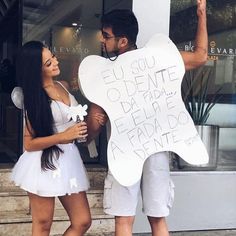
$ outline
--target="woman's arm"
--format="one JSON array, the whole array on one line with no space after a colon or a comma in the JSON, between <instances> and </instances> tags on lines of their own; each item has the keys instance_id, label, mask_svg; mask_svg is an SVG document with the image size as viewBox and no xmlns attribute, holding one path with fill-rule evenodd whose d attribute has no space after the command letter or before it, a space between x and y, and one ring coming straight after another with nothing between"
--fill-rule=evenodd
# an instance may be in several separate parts
<instances>
[{"instance_id":1,"label":"woman's arm","mask_svg":"<svg viewBox=\"0 0 236 236\"><path fill-rule=\"evenodd\" d=\"M70 127L63 132L44 137L38 137L34 138L33 135L33 131L28 121L28 126L29 127L25 126L24 139L24 147L26 151L39 151L58 144L64 144L69 143L76 139L82 139L87 137L88 136L87 131L87 126L85 122L81 122Z\"/></svg>"}]
</instances>

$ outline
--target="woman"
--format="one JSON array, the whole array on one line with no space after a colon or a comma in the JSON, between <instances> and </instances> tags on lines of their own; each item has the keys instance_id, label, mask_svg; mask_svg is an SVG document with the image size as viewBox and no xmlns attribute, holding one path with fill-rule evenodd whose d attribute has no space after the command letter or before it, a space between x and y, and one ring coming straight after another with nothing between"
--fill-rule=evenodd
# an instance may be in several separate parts
<instances>
[{"instance_id":1,"label":"woman","mask_svg":"<svg viewBox=\"0 0 236 236\"><path fill-rule=\"evenodd\" d=\"M66 236L76 236L83 235L87 231L91 224L91 217L88 202L85 191L89 189L89 184L85 169L79 152L73 141L77 139L83 139L87 137L87 127L85 122L75 123L68 115L71 106L75 106L79 104L63 84L52 80L60 74L57 58L41 42L35 41L30 41L23 46L20 55L19 66L20 70L19 74L24 97L24 107L26 122L24 136L24 145L25 151L20 158L13 169L12 178L16 185L27 191L29 197L33 222L32 227L32 236L47 236L49 235L54 213L55 197L58 197L69 217L71 224L63 235Z\"/></svg>"}]
</instances>

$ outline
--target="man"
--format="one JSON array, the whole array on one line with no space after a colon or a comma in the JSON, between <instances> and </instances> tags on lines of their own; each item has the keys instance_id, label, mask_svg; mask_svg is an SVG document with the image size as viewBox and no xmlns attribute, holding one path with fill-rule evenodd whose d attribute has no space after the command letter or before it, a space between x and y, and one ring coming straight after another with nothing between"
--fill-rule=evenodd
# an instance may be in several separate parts
<instances>
[{"instance_id":1,"label":"man","mask_svg":"<svg viewBox=\"0 0 236 236\"><path fill-rule=\"evenodd\" d=\"M115 215L115 236L131 236L131 235L140 188L142 193L143 207L143 211L147 216L151 226L153 236L169 236L168 229L166 224L165 217L169 215L169 210L172 204L174 191L172 182L170 178L169 167L169 160L167 152L161 152L153 155L147 159L144 165L142 179L135 185L128 187L121 186L113 177L109 171L105 181L104 200L104 211L108 214ZM115 60L119 55L136 49L136 40L138 32L138 22L133 12L126 10L115 10L102 16L102 37L101 41L105 52L110 60ZM208 40L206 22L206 0L197 0L197 6L198 24L195 42L195 48L194 52L180 52L185 65L186 70L192 69L204 64L207 59L207 52ZM100 112L98 107L94 106L95 112ZM110 54L112 52L112 58Z\"/></svg>"}]
</instances>

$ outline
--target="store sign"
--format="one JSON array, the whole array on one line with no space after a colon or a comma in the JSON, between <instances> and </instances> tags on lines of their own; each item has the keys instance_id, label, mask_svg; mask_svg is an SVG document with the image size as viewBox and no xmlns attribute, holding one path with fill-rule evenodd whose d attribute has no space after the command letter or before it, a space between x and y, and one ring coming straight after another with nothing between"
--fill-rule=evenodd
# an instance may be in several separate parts
<instances>
[{"instance_id":1,"label":"store sign","mask_svg":"<svg viewBox=\"0 0 236 236\"><path fill-rule=\"evenodd\" d=\"M195 128L192 120L185 107L181 97L181 84L185 71L183 62L180 54L175 45L171 42L167 36L161 35L155 35L144 48L135 50L122 54L114 61L98 56L88 56L82 62L79 69L80 84L83 92L90 101L99 105L105 110L109 117L111 125L111 135L108 144L108 160L109 168L116 179L123 185L129 186L138 181L141 177L143 164L148 157L155 153L165 151L172 151L176 153L186 161L192 164L206 164L208 161L208 154Z\"/></svg>"},{"instance_id":2,"label":"store sign","mask_svg":"<svg viewBox=\"0 0 236 236\"><path fill-rule=\"evenodd\" d=\"M236 56L236 49L230 48L228 48L218 47L215 41L211 41L210 44L210 49L209 54L211 55L226 56Z\"/></svg>"},{"instance_id":3,"label":"store sign","mask_svg":"<svg viewBox=\"0 0 236 236\"><path fill-rule=\"evenodd\" d=\"M87 48L81 48L80 46L78 47L72 47L58 46L54 46L53 48L52 46L52 50L54 53L63 54L78 54L87 55L89 53L89 49Z\"/></svg>"},{"instance_id":4,"label":"store sign","mask_svg":"<svg viewBox=\"0 0 236 236\"><path fill-rule=\"evenodd\" d=\"M216 42L216 41L211 40L213 41L210 41L208 51L208 60L212 60L214 61L219 59L219 56L236 56L236 49L234 48L223 47L219 47ZM194 51L194 46L191 41L189 43L184 45L184 51Z\"/></svg>"},{"instance_id":5,"label":"store sign","mask_svg":"<svg viewBox=\"0 0 236 236\"><path fill-rule=\"evenodd\" d=\"M89 53L89 49L83 46L82 44L82 40L79 34L81 30L77 29L74 27L66 27L54 26L51 34L52 36L52 46L51 50L58 55L83 55L87 56Z\"/></svg>"}]
</instances>

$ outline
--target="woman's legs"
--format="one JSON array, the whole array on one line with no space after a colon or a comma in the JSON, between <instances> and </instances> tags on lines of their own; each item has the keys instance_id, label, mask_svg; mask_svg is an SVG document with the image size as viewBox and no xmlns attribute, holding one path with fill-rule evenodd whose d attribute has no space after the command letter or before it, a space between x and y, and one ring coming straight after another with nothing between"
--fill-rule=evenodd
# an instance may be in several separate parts
<instances>
[{"instance_id":1,"label":"woman's legs","mask_svg":"<svg viewBox=\"0 0 236 236\"><path fill-rule=\"evenodd\" d=\"M50 230L53 218L55 199L54 197L41 197L37 195L30 193L28 193L29 198L30 202L32 218L32 236L49 236L50 232Z\"/></svg>"},{"instance_id":2,"label":"woman's legs","mask_svg":"<svg viewBox=\"0 0 236 236\"><path fill-rule=\"evenodd\" d=\"M79 192L81 193L75 194L67 195L59 197L59 199L67 212L68 215L70 219L71 223L70 227L65 231L64 236L82 236L88 230L91 225L91 216L88 202L86 194L86 192Z\"/></svg>"}]
</instances>

